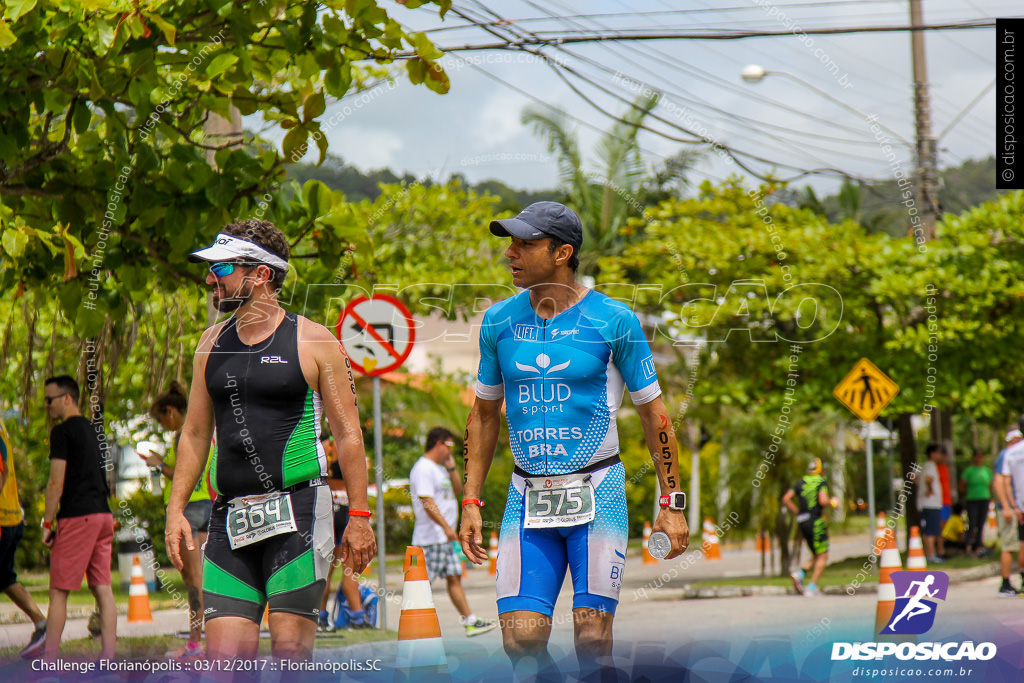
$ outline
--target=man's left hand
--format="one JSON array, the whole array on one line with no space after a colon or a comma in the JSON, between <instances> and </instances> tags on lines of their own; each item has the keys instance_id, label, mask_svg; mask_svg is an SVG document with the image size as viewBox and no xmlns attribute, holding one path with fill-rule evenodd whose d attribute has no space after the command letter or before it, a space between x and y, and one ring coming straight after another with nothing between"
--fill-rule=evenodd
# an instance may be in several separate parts
<instances>
[{"instance_id":1,"label":"man's left hand","mask_svg":"<svg viewBox=\"0 0 1024 683\"><path fill-rule=\"evenodd\" d=\"M377 549L375 537L369 519L364 517L352 517L346 526L342 540L342 561L352 567L352 571L357 574L361 573L371 561L376 553Z\"/></svg>"},{"instance_id":2,"label":"man's left hand","mask_svg":"<svg viewBox=\"0 0 1024 683\"><path fill-rule=\"evenodd\" d=\"M662 508L652 528L653 532L661 531L667 534L671 542L671 552L663 559L672 559L682 554L687 549L689 542L689 529L683 511L677 511L666 508Z\"/></svg>"}]
</instances>

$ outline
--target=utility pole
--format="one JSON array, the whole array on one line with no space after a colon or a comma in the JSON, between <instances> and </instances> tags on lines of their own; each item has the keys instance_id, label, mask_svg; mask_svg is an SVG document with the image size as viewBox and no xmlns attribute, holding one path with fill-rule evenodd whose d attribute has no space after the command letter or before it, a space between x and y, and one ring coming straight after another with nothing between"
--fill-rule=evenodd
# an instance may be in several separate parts
<instances>
[{"instance_id":1,"label":"utility pole","mask_svg":"<svg viewBox=\"0 0 1024 683\"><path fill-rule=\"evenodd\" d=\"M934 240L936 235L936 224L939 212L937 160L937 143L931 131L931 112L925 48L925 35L923 30L911 30L915 114L917 194L921 221L922 234L925 241ZM910 0L910 21L913 28L924 27L922 0Z\"/></svg>"},{"instance_id":2,"label":"utility pole","mask_svg":"<svg viewBox=\"0 0 1024 683\"><path fill-rule=\"evenodd\" d=\"M922 6L922 0L909 0L911 28L911 38L914 91L916 157L915 192L921 223L920 232L913 235L917 243L932 241L936 238L936 225L939 213L937 159L937 142L931 131L931 113L925 45L925 33L919 28L924 26ZM918 459L916 439L912 427L910 413L898 415L897 424L899 435L901 468L904 482L910 481L912 469ZM930 412L930 428L932 440L945 445L948 453L953 454L951 427L951 414L946 410L935 409ZM916 507L917 497L917 486L911 486L906 515L907 539L911 526L919 524L919 513ZM951 481L951 487L956 483Z\"/></svg>"}]
</instances>

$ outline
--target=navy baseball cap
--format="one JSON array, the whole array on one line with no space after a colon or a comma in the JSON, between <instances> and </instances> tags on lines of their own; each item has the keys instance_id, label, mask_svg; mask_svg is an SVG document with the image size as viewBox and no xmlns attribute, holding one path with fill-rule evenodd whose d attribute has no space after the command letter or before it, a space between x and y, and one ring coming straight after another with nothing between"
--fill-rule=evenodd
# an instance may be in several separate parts
<instances>
[{"instance_id":1,"label":"navy baseball cap","mask_svg":"<svg viewBox=\"0 0 1024 683\"><path fill-rule=\"evenodd\" d=\"M489 228L493 235L500 236L508 236L530 241L547 237L554 237L574 247L574 255L578 256L583 240L582 224L576 213L565 205L556 202L544 201L532 204L521 211L516 217L491 221Z\"/></svg>"}]
</instances>

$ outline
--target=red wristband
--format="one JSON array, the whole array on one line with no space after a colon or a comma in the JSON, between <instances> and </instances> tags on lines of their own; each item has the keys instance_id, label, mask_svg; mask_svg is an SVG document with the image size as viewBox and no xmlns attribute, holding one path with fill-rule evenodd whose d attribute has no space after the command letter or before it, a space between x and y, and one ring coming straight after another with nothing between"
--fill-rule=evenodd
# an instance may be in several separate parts
<instances>
[{"instance_id":1,"label":"red wristband","mask_svg":"<svg viewBox=\"0 0 1024 683\"><path fill-rule=\"evenodd\" d=\"M463 499L462 506L470 505L471 504L476 505L480 507L484 507L484 502L481 500L473 498Z\"/></svg>"},{"instance_id":2,"label":"red wristband","mask_svg":"<svg viewBox=\"0 0 1024 683\"><path fill-rule=\"evenodd\" d=\"M351 516L362 517L368 518L371 517L371 512L367 511L353 510L349 510L348 514Z\"/></svg>"}]
</instances>

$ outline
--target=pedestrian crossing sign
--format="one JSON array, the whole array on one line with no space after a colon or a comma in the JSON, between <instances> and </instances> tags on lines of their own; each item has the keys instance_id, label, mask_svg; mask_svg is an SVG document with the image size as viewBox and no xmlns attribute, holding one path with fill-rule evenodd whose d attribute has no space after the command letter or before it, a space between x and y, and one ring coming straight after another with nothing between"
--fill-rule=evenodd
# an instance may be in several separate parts
<instances>
[{"instance_id":1,"label":"pedestrian crossing sign","mask_svg":"<svg viewBox=\"0 0 1024 683\"><path fill-rule=\"evenodd\" d=\"M867 422L873 422L880 413L900 391L899 386L889 377L866 358L862 358L835 388L833 394L838 400L859 418Z\"/></svg>"}]
</instances>

